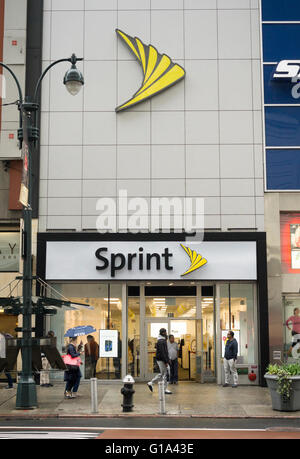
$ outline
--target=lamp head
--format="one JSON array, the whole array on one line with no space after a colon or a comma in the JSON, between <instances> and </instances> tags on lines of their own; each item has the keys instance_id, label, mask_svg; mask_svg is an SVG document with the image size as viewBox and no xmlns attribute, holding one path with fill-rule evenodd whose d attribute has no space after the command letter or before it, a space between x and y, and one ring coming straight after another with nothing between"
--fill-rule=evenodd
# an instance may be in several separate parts
<instances>
[{"instance_id":1,"label":"lamp head","mask_svg":"<svg viewBox=\"0 0 300 459\"><path fill-rule=\"evenodd\" d=\"M64 81L63 81L67 89L71 95L77 95L80 91L82 87L84 84L84 79L82 73L77 69L76 64L77 60L78 60L75 55L76 54L73 54L70 60L72 64L71 68L67 71L64 77Z\"/></svg>"}]
</instances>

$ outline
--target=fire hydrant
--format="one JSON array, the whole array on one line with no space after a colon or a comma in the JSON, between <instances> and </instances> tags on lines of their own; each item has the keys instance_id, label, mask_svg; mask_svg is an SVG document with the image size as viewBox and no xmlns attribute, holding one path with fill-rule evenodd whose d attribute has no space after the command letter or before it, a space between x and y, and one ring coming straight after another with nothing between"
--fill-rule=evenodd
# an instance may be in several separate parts
<instances>
[{"instance_id":1,"label":"fire hydrant","mask_svg":"<svg viewBox=\"0 0 300 459\"><path fill-rule=\"evenodd\" d=\"M131 412L134 405L133 404L133 395L135 392L134 388L133 390L133 385L135 382L132 376L131 375L127 375L123 380L124 386L121 390L121 394L123 395L123 402L122 406L123 408L123 412Z\"/></svg>"}]
</instances>

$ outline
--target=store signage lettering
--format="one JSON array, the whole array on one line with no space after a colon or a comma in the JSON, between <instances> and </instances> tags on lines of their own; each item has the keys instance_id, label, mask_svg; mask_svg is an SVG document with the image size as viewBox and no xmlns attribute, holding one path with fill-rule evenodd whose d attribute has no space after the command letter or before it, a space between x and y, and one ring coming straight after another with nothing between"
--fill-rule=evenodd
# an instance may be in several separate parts
<instances>
[{"instance_id":1,"label":"store signage lettering","mask_svg":"<svg viewBox=\"0 0 300 459\"><path fill-rule=\"evenodd\" d=\"M95 251L95 257L103 263L96 266L96 270L104 270L110 267L111 277L115 277L117 271L127 268L130 272L133 269L143 271L144 269L149 270L155 269L159 271L162 264L166 270L173 270L173 266L170 265L173 254L169 252L169 248L165 248L163 253L144 253L144 250L141 246L138 253L127 253L126 255L122 253L112 253L108 256L106 256L108 250L105 246L100 248Z\"/></svg>"},{"instance_id":2,"label":"store signage lettering","mask_svg":"<svg viewBox=\"0 0 300 459\"><path fill-rule=\"evenodd\" d=\"M116 112L122 111L148 99L161 92L182 80L185 76L185 71L180 65L173 63L171 59L165 54L160 54L153 45L144 45L139 38L130 36L118 29L116 29L117 35L122 38L131 51L138 60L141 66L143 74L143 80L141 86L135 94L126 102L116 108Z\"/></svg>"},{"instance_id":3,"label":"store signage lettering","mask_svg":"<svg viewBox=\"0 0 300 459\"><path fill-rule=\"evenodd\" d=\"M16 246L16 243L13 244L13 245L10 243L8 243L8 246L10 250L10 254L12 255L14 254L14 250ZM0 254L5 253L6 253L6 251L2 249L2 251L0 248Z\"/></svg>"},{"instance_id":4,"label":"store signage lettering","mask_svg":"<svg viewBox=\"0 0 300 459\"><path fill-rule=\"evenodd\" d=\"M257 280L256 241L185 241L128 241L116 240L104 241L100 239L88 241L47 241L46 256L46 279L55 281L62 280L136 280L179 280L185 278L192 280Z\"/></svg>"},{"instance_id":5,"label":"store signage lettering","mask_svg":"<svg viewBox=\"0 0 300 459\"><path fill-rule=\"evenodd\" d=\"M0 232L0 271L6 272L13 271L18 271L19 267L19 232L14 233Z\"/></svg>"},{"instance_id":6,"label":"store signage lettering","mask_svg":"<svg viewBox=\"0 0 300 459\"><path fill-rule=\"evenodd\" d=\"M163 252L159 253L157 252L145 253L143 247L139 247L138 252L123 254L125 253L115 253L107 254L109 248L105 247L101 247L96 250L95 257L103 263L100 265L96 265L96 270L103 270L110 269L111 277L115 277L116 273L124 268L130 271L135 270L141 271L145 270L149 271L154 270L159 271L163 268L168 271L172 271L173 267L171 263L173 258L173 253L170 253L169 248L164 248ZM188 255L190 262L190 267L180 276L184 276L198 269L206 264L208 261L195 251L181 244L180 245Z\"/></svg>"},{"instance_id":7,"label":"store signage lettering","mask_svg":"<svg viewBox=\"0 0 300 459\"><path fill-rule=\"evenodd\" d=\"M291 80L295 78L299 78L300 76L300 60L283 60L279 62L273 75L273 79L276 80Z\"/></svg>"}]
</instances>

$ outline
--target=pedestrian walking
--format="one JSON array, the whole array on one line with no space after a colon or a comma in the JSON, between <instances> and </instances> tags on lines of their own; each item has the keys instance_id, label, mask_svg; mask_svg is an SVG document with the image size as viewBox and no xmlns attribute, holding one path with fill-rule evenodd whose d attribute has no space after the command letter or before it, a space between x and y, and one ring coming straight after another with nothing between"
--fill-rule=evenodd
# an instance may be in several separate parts
<instances>
[{"instance_id":1,"label":"pedestrian walking","mask_svg":"<svg viewBox=\"0 0 300 459\"><path fill-rule=\"evenodd\" d=\"M167 339L167 332L165 328L160 328L158 339L156 345L156 357L157 363L159 367L160 373L155 376L151 381L147 383L150 391L153 392L153 385L156 381L161 380L164 382L164 390L166 394L172 394L172 392L167 389L168 382L167 381L168 372L168 368L170 361L168 350Z\"/></svg>"},{"instance_id":2,"label":"pedestrian walking","mask_svg":"<svg viewBox=\"0 0 300 459\"><path fill-rule=\"evenodd\" d=\"M225 348L224 361L225 383L224 382L223 387L229 386L230 376L230 372L233 378L233 382L232 387L235 388L238 386L238 375L236 367L236 363L238 351L238 344L234 336L234 331L228 331L227 338Z\"/></svg>"},{"instance_id":3,"label":"pedestrian walking","mask_svg":"<svg viewBox=\"0 0 300 459\"><path fill-rule=\"evenodd\" d=\"M290 330L292 335L292 344L288 352L292 357L292 351L295 346L300 342L300 314L299 316L300 311L299 308L295 307L293 311L293 315L288 318L285 323L286 327L287 326L288 330ZM290 324L292 324L292 329L290 328Z\"/></svg>"},{"instance_id":4,"label":"pedestrian walking","mask_svg":"<svg viewBox=\"0 0 300 459\"><path fill-rule=\"evenodd\" d=\"M174 335L169 335L168 347L168 351L170 360L170 378L169 380L170 384L178 384L178 349L179 351L178 344L175 342Z\"/></svg>"},{"instance_id":5,"label":"pedestrian walking","mask_svg":"<svg viewBox=\"0 0 300 459\"><path fill-rule=\"evenodd\" d=\"M69 359L65 361L67 368L64 375L64 379L66 382L65 390L65 394L66 398L76 398L78 389L80 384L80 380L82 376L80 369L80 364L82 364L80 357L82 349L82 341L77 348L77 337L71 337L69 345L67 347L67 357L75 360L71 364Z\"/></svg>"},{"instance_id":6,"label":"pedestrian walking","mask_svg":"<svg viewBox=\"0 0 300 459\"><path fill-rule=\"evenodd\" d=\"M88 335L87 338L87 342L84 347L85 355L85 377L86 379L95 378L96 376L96 370L97 362L99 358L99 346L92 335Z\"/></svg>"}]
</instances>

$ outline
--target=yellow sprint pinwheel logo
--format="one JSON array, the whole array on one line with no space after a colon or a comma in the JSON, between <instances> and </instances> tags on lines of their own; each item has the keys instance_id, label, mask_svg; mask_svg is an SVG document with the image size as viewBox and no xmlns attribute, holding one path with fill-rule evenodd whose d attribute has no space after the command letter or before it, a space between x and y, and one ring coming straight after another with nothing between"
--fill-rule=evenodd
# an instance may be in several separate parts
<instances>
[{"instance_id":1,"label":"yellow sprint pinwheel logo","mask_svg":"<svg viewBox=\"0 0 300 459\"><path fill-rule=\"evenodd\" d=\"M207 259L203 258L200 254L199 255L196 251L184 246L182 243L181 246L185 251L188 255L190 259L191 263L191 265L189 269L184 273L181 275L183 276L192 272L199 268L207 263Z\"/></svg>"},{"instance_id":2,"label":"yellow sprint pinwheel logo","mask_svg":"<svg viewBox=\"0 0 300 459\"><path fill-rule=\"evenodd\" d=\"M122 111L150 98L171 86L183 79L185 75L185 70L179 65L173 63L167 55L158 53L155 47L151 45L144 45L139 38L130 36L118 29L116 29L116 33L123 39L140 63L142 68L144 78L140 89L135 93L131 99L116 108L116 112Z\"/></svg>"}]
</instances>

